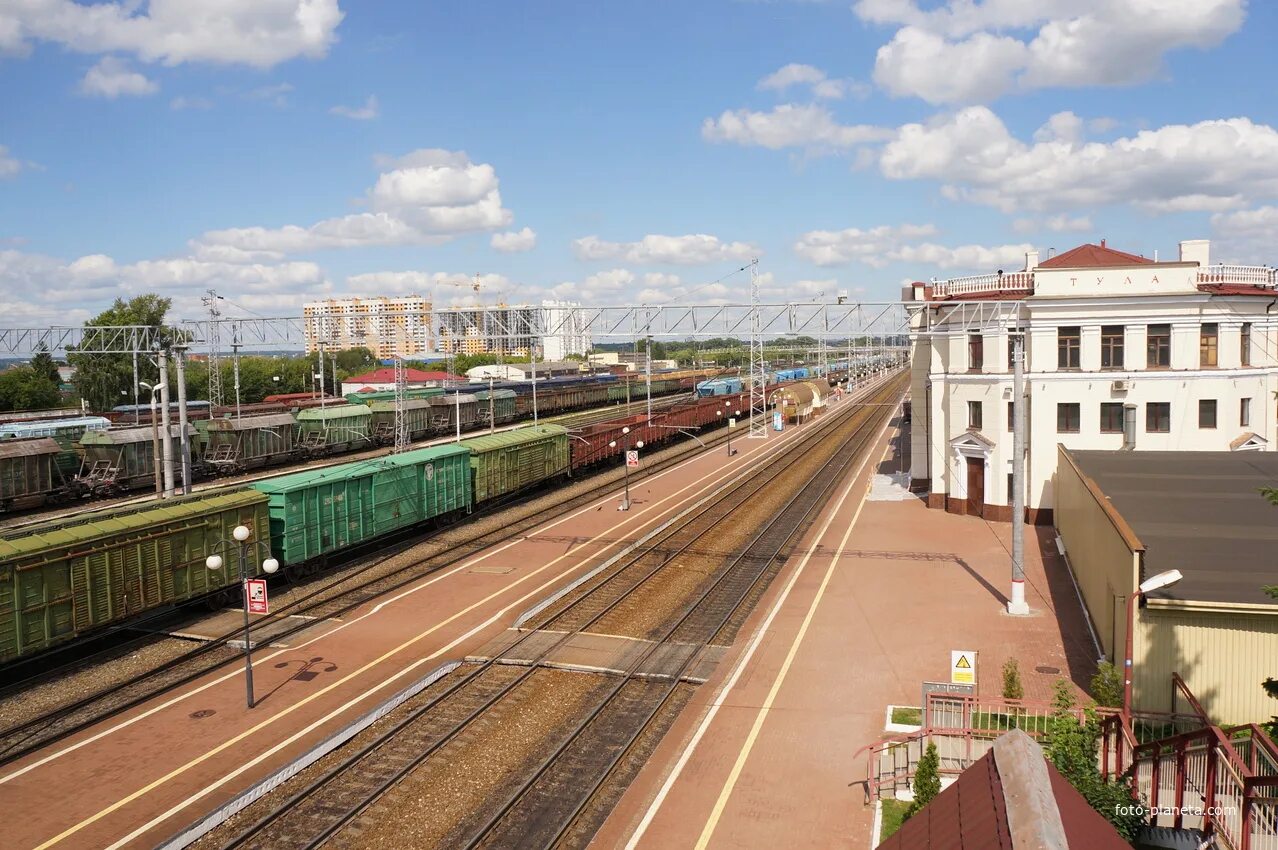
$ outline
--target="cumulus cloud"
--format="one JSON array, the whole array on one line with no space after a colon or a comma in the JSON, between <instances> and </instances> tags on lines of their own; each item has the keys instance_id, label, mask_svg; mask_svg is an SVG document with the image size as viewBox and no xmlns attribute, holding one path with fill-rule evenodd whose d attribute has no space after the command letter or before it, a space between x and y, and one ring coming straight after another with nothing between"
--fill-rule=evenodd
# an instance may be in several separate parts
<instances>
[{"instance_id":1,"label":"cumulus cloud","mask_svg":"<svg viewBox=\"0 0 1278 850\"><path fill-rule=\"evenodd\" d=\"M264 69L297 57L322 58L336 39L336 30L343 17L336 0L152 0L144 5L134 0L88 4L65 0L27 0L0 6L0 52L25 56L36 42L49 42L79 53L92 54L114 52L134 54L139 60L173 66L190 62L245 65Z\"/></svg>"},{"instance_id":2,"label":"cumulus cloud","mask_svg":"<svg viewBox=\"0 0 1278 850\"><path fill-rule=\"evenodd\" d=\"M378 117L380 113L378 98L374 95L370 95L366 100L363 106L357 107L352 107L344 105L337 105L330 108L329 113L355 120L370 120Z\"/></svg>"},{"instance_id":3,"label":"cumulus cloud","mask_svg":"<svg viewBox=\"0 0 1278 850\"><path fill-rule=\"evenodd\" d=\"M1212 252L1214 261L1275 266L1278 262L1278 206L1265 205L1253 209L1214 214L1211 218L1213 238Z\"/></svg>"},{"instance_id":4,"label":"cumulus cloud","mask_svg":"<svg viewBox=\"0 0 1278 850\"><path fill-rule=\"evenodd\" d=\"M1071 217L1065 213L1040 219L1036 218L1018 218L1012 222L1012 229L1019 233L1031 233L1043 230L1054 232L1087 232L1093 230L1093 225L1090 217L1086 216Z\"/></svg>"},{"instance_id":5,"label":"cumulus cloud","mask_svg":"<svg viewBox=\"0 0 1278 850\"><path fill-rule=\"evenodd\" d=\"M777 149L788 147L800 147L816 150L841 150L872 142L881 141L891 136L891 131L880 127L865 125L845 125L838 123L827 108L817 105L783 104L765 113L745 109L724 111L718 118L705 118L702 127L702 138L712 142L723 142Z\"/></svg>"},{"instance_id":6,"label":"cumulus cloud","mask_svg":"<svg viewBox=\"0 0 1278 850\"><path fill-rule=\"evenodd\" d=\"M593 235L574 240L572 245L575 255L581 260L620 260L634 263L695 264L748 259L759 254L759 248L751 243L735 242L725 243L713 235L695 234L680 236L650 235L636 242L613 242L602 240Z\"/></svg>"},{"instance_id":7,"label":"cumulus cloud","mask_svg":"<svg viewBox=\"0 0 1278 850\"><path fill-rule=\"evenodd\" d=\"M243 93L244 99L266 102L278 108L288 107L288 95L294 90L294 86L286 81L262 86L251 89Z\"/></svg>"},{"instance_id":8,"label":"cumulus cloud","mask_svg":"<svg viewBox=\"0 0 1278 850\"><path fill-rule=\"evenodd\" d=\"M1059 138L1074 123L1057 115L1039 135L1042 140L1029 144L1014 137L995 113L980 105L940 116L926 123L903 125L883 148L878 163L883 175L895 180L922 179L942 181L945 197L990 205L1009 212L1134 202L1150 211L1222 210L1237 206L1249 198L1269 198L1278 195L1278 131L1245 118L1202 121L1192 125L1169 125L1109 142L1080 142Z\"/></svg>"},{"instance_id":9,"label":"cumulus cloud","mask_svg":"<svg viewBox=\"0 0 1278 850\"><path fill-rule=\"evenodd\" d=\"M499 274L467 275L462 273L407 271L380 271L353 275L346 277L346 287L350 292L368 296L391 295L431 295L437 304L458 306L478 303L473 286L478 282L480 295L487 293L508 293L516 287L508 277Z\"/></svg>"},{"instance_id":10,"label":"cumulus cloud","mask_svg":"<svg viewBox=\"0 0 1278 850\"><path fill-rule=\"evenodd\" d=\"M980 4L965 0L950 0L926 11L913 0L859 0L852 8L864 21L901 27L877 53L873 79L891 95L919 97L931 103L982 103L1010 92L1055 87L1135 84L1149 80L1161 73L1166 53L1183 48L1212 48L1241 27L1245 16L1245 0L1143 0L1121 4L1107 0L990 0Z\"/></svg>"},{"instance_id":11,"label":"cumulus cloud","mask_svg":"<svg viewBox=\"0 0 1278 850\"><path fill-rule=\"evenodd\" d=\"M794 246L795 254L821 266L833 266L859 262L874 268L881 268L891 263L930 265L942 268L961 268L978 269L1009 264L1023 258L1025 252L1033 249L1029 244L990 246L973 245L947 246L920 239L937 235L938 231L934 225L903 224L865 228L850 228L838 231L817 230L802 234Z\"/></svg>"},{"instance_id":12,"label":"cumulus cloud","mask_svg":"<svg viewBox=\"0 0 1278 850\"><path fill-rule=\"evenodd\" d=\"M106 254L89 254L68 262L55 257L6 249L0 252L0 291L8 304L21 306L5 316L46 323L63 324L80 322L118 297L126 298L157 290L175 299L175 310L196 307L200 292L211 286L233 293L240 304L249 296L288 299L291 306L332 288L319 266L312 262L236 263L187 257L153 259L121 264ZM66 305L78 305L69 311Z\"/></svg>"},{"instance_id":13,"label":"cumulus cloud","mask_svg":"<svg viewBox=\"0 0 1278 850\"><path fill-rule=\"evenodd\" d=\"M790 63L760 80L757 86L758 90L784 92L796 86L808 88L814 97L824 99L841 99L848 93L859 94L865 93L865 86L852 80L832 79L822 70L808 64Z\"/></svg>"},{"instance_id":14,"label":"cumulus cloud","mask_svg":"<svg viewBox=\"0 0 1278 850\"><path fill-rule=\"evenodd\" d=\"M509 225L514 216L502 206L497 176L490 164L473 164L463 157L439 156L446 151L419 151L391 163L395 167L381 173L363 200L371 210L327 219L308 225L287 225L279 228L243 227L207 232L194 242L197 250L210 246L228 246L242 251L292 254L323 249L371 246L439 244L469 232L491 230Z\"/></svg>"},{"instance_id":15,"label":"cumulus cloud","mask_svg":"<svg viewBox=\"0 0 1278 850\"><path fill-rule=\"evenodd\" d=\"M15 176L24 169L25 165L22 161L11 155L7 146L0 145L0 179L10 178Z\"/></svg>"},{"instance_id":16,"label":"cumulus cloud","mask_svg":"<svg viewBox=\"0 0 1278 850\"><path fill-rule=\"evenodd\" d=\"M170 108L176 111L187 110L207 110L213 108L213 101L207 98L196 96L177 96L170 101Z\"/></svg>"},{"instance_id":17,"label":"cumulus cloud","mask_svg":"<svg viewBox=\"0 0 1278 850\"><path fill-rule=\"evenodd\" d=\"M536 244L536 233L529 227L525 227L520 230L493 234L490 241L491 246L496 250L502 253L518 253L532 250Z\"/></svg>"},{"instance_id":18,"label":"cumulus cloud","mask_svg":"<svg viewBox=\"0 0 1278 850\"><path fill-rule=\"evenodd\" d=\"M86 96L114 99L123 95L130 96L142 96L154 94L159 90L158 84L148 78L143 74L131 69L127 61L114 56L105 56L85 74L79 85L79 91Z\"/></svg>"}]
</instances>

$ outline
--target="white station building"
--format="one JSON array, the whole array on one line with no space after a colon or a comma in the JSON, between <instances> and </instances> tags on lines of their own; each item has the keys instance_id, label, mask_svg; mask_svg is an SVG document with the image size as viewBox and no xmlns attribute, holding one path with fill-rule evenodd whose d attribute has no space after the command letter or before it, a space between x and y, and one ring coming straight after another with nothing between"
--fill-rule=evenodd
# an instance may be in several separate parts
<instances>
[{"instance_id":1,"label":"white station building","mask_svg":"<svg viewBox=\"0 0 1278 850\"><path fill-rule=\"evenodd\" d=\"M1207 240L1182 241L1177 262L1160 262L1098 245L1083 245L1040 263L1036 252L1027 253L1025 270L909 285L905 297L911 309L912 376L911 478L915 491L926 492L929 506L999 520L1010 520L1012 498L1012 331L1025 332L1026 446L1026 503L1031 521L1050 522L1058 444L1080 450L1267 451L1278 445L1275 393L1278 389L1278 295L1273 267L1210 265Z\"/></svg>"}]
</instances>

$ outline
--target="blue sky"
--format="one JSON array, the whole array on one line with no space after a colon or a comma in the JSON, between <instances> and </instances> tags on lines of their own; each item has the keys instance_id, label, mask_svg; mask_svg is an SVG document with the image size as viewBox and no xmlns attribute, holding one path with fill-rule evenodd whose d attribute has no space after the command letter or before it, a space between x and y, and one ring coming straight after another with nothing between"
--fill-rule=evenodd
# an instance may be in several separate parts
<instances>
[{"instance_id":1,"label":"blue sky","mask_svg":"<svg viewBox=\"0 0 1278 850\"><path fill-rule=\"evenodd\" d=\"M771 299L810 298L846 289L865 299L895 299L900 281L1018 267L1027 248L1062 250L1104 237L1121 249L1173 258L1179 239L1212 238L1214 259L1273 264L1278 220L1278 142L1272 36L1278 29L1278 4L1225 0L1049 0L797 2L339 2L335 0L172 0L91 6L63 0L0 1L0 312L4 325L76 322L117 296L157 290L174 297L176 315L192 316L208 286L255 313L293 315L305 301L331 294L433 294L440 303L474 296L456 282L480 273L484 300L559 297L601 303L740 299L747 277L733 272L757 254Z\"/></svg>"}]
</instances>

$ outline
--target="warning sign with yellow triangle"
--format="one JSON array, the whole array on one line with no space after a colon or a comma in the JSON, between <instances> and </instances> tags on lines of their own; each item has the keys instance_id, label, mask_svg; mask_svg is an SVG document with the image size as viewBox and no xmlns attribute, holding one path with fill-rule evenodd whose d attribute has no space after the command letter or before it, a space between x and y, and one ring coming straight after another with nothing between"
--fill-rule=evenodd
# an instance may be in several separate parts
<instances>
[{"instance_id":1,"label":"warning sign with yellow triangle","mask_svg":"<svg viewBox=\"0 0 1278 850\"><path fill-rule=\"evenodd\" d=\"M976 684L976 651L951 651L951 683L958 684Z\"/></svg>"}]
</instances>

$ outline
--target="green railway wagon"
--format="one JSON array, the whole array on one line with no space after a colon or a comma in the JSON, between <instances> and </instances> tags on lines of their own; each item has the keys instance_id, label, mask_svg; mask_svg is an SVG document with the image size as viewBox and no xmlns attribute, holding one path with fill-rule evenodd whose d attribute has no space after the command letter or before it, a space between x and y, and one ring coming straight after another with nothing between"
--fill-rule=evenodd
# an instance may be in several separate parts
<instances>
[{"instance_id":1,"label":"green railway wagon","mask_svg":"<svg viewBox=\"0 0 1278 850\"><path fill-rule=\"evenodd\" d=\"M63 450L54 439L49 437L7 440L0 442L0 510L37 506L44 503L59 492L64 483L58 461Z\"/></svg>"},{"instance_id":2,"label":"green railway wagon","mask_svg":"<svg viewBox=\"0 0 1278 850\"><path fill-rule=\"evenodd\" d=\"M275 413L233 418L219 418L197 421L196 427L200 435L200 461L207 467L220 474L237 472L289 460L296 452L296 428L293 415L288 413Z\"/></svg>"},{"instance_id":3,"label":"green railway wagon","mask_svg":"<svg viewBox=\"0 0 1278 850\"><path fill-rule=\"evenodd\" d=\"M272 550L284 565L294 567L340 550L368 542L396 530L431 519L465 511L472 505L469 450L456 444L421 449L392 456L271 478L249 485L269 499Z\"/></svg>"},{"instance_id":4,"label":"green railway wagon","mask_svg":"<svg viewBox=\"0 0 1278 850\"><path fill-rule=\"evenodd\" d=\"M630 380L623 379L607 384L607 400L610 402L627 402L642 395L642 391L637 391L632 388Z\"/></svg>"},{"instance_id":5,"label":"green railway wagon","mask_svg":"<svg viewBox=\"0 0 1278 850\"><path fill-rule=\"evenodd\" d=\"M345 395L346 400L353 405L362 404L371 406L373 402L384 401L394 401L395 395L394 390L383 390L379 391L350 393ZM438 387L408 387L405 391L405 397L409 399L424 399L443 394L444 390Z\"/></svg>"},{"instance_id":6,"label":"green railway wagon","mask_svg":"<svg viewBox=\"0 0 1278 850\"><path fill-rule=\"evenodd\" d=\"M478 504L512 493L532 485L567 473L569 468L568 429L552 425L539 425L468 439L460 444L470 449L474 483L474 501Z\"/></svg>"},{"instance_id":7,"label":"green railway wagon","mask_svg":"<svg viewBox=\"0 0 1278 850\"><path fill-rule=\"evenodd\" d=\"M298 442L301 448L312 453L338 452L366 447L371 443L371 427L372 411L367 405L345 405L301 410L296 414Z\"/></svg>"},{"instance_id":8,"label":"green railway wagon","mask_svg":"<svg viewBox=\"0 0 1278 850\"><path fill-rule=\"evenodd\" d=\"M370 406L372 411L371 428L374 441L384 445L393 444L395 439L395 417L396 405L393 399L373 401ZM430 403L428 398L405 398L404 409L410 441L422 439L430 433Z\"/></svg>"},{"instance_id":9,"label":"green railway wagon","mask_svg":"<svg viewBox=\"0 0 1278 850\"><path fill-rule=\"evenodd\" d=\"M497 388L490 391L486 389L474 393L477 403L478 424L482 427L491 424L502 424L513 421L517 415L517 394L514 390Z\"/></svg>"},{"instance_id":10,"label":"green railway wagon","mask_svg":"<svg viewBox=\"0 0 1278 850\"><path fill-rule=\"evenodd\" d=\"M232 539L232 530L240 523L261 534L269 528L266 496L247 488L235 488L120 509L96 511L0 534L0 663L37 652L158 607L179 603L227 587L238 581L238 564L229 556L223 569L211 572L204 563L208 555L220 552L219 544ZM253 559L252 571L256 573L264 557Z\"/></svg>"}]
</instances>

